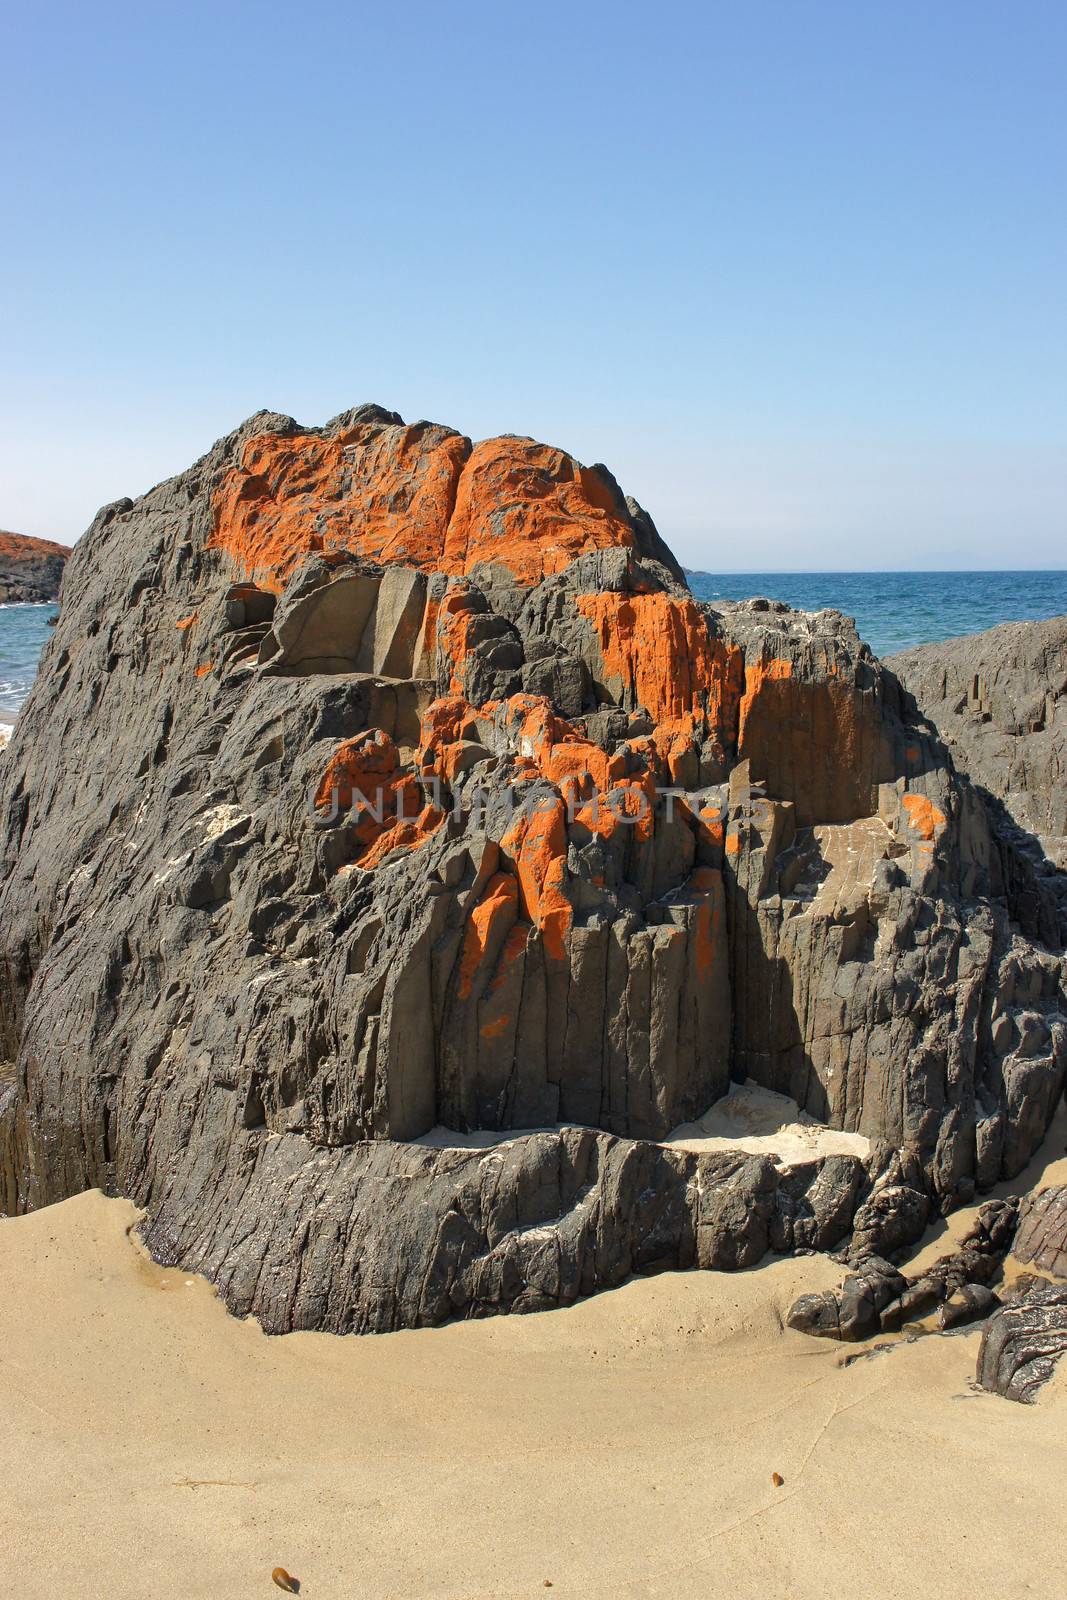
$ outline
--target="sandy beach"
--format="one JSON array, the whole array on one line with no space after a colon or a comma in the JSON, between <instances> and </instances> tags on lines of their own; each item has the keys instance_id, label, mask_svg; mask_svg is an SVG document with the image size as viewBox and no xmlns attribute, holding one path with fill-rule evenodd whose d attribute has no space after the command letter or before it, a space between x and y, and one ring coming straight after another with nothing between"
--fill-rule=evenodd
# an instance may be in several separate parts
<instances>
[{"instance_id":1,"label":"sandy beach","mask_svg":"<svg viewBox=\"0 0 1067 1600\"><path fill-rule=\"evenodd\" d=\"M1048 1574L1061 1563L1061 1484L1067 1460L1067 1382L1058 1377L1032 1409L972 1389L978 1333L897 1342L877 1355L784 1330L782 1316L797 1293L838 1282L841 1269L825 1257L778 1260L741 1274L686 1273L633 1282L564 1311L358 1339L299 1333L275 1340L228 1316L205 1281L154 1265L134 1238L134 1207L94 1192L0 1226L0 1346L7 1424L0 1435L0 1552L9 1589L20 1596L223 1597L275 1593L269 1573L282 1564L310 1597L439 1597L598 1596L878 1597L989 1592L1004 1596L1048 1594ZM1062 1110L1040 1158L1018 1185L1064 1179ZM928 1235L916 1259L938 1256L968 1224L965 1210Z\"/></svg>"}]
</instances>

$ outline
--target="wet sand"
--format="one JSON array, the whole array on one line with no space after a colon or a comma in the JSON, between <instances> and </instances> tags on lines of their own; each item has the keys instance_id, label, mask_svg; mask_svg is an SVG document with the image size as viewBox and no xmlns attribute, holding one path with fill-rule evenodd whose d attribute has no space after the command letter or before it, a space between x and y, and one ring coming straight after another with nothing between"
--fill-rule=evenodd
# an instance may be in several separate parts
<instances>
[{"instance_id":1,"label":"wet sand","mask_svg":"<svg viewBox=\"0 0 1067 1600\"><path fill-rule=\"evenodd\" d=\"M4 1397L0 1450L0 1558L8 1591L17 1596L271 1596L271 1569L284 1565L315 1598L536 1595L627 1597L891 1597L942 1594L1050 1595L1062 1564L1062 1486L1067 1460L1067 1383L1059 1377L1033 1409L971 1390L978 1334L925 1338L870 1357L782 1329L782 1315L797 1293L838 1282L840 1267L821 1257L776 1261L742 1274L690 1273L637 1281L565 1311L354 1340L302 1333L275 1340L228 1316L204 1281L154 1266L132 1236L134 1208L92 1192L23 1219L0 1221L0 1360Z\"/></svg>"}]
</instances>

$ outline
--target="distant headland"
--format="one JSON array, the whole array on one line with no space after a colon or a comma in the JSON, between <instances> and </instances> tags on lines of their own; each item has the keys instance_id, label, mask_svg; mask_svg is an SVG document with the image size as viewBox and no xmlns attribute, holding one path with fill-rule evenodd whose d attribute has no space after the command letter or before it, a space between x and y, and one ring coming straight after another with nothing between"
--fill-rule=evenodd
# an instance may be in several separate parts
<instances>
[{"instance_id":1,"label":"distant headland","mask_svg":"<svg viewBox=\"0 0 1067 1600\"><path fill-rule=\"evenodd\" d=\"M0 530L0 603L52 601L56 599L65 565L71 553L70 548L55 542Z\"/></svg>"}]
</instances>

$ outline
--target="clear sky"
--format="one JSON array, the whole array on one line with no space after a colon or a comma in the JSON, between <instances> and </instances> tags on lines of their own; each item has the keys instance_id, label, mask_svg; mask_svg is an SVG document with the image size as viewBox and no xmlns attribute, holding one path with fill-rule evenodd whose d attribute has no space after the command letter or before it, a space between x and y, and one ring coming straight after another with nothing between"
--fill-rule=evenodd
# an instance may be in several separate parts
<instances>
[{"instance_id":1,"label":"clear sky","mask_svg":"<svg viewBox=\"0 0 1067 1600\"><path fill-rule=\"evenodd\" d=\"M252 411L267 406L313 424L366 399L470 433L524 432L609 464L688 564L717 570L1065 566L1067 553L1067 3L1056 0L710 0L703 4L260 3L8 4L0 31L0 526L65 539L78 536L99 504L177 472Z\"/></svg>"}]
</instances>

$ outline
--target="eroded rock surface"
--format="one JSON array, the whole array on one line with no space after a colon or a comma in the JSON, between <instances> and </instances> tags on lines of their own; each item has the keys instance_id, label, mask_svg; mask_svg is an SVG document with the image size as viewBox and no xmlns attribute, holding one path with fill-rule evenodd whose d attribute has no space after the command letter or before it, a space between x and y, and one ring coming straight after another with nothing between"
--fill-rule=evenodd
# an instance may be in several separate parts
<instances>
[{"instance_id":1,"label":"eroded rock surface","mask_svg":"<svg viewBox=\"0 0 1067 1600\"><path fill-rule=\"evenodd\" d=\"M845 1278L840 1290L802 1296L793 1304L786 1320L790 1327L810 1335L849 1342L862 1342L880 1333L897 1332L909 1324L918 1324L936 1313L939 1328L945 1330L985 1318L1001 1303L989 1287L1011 1245L1017 1223L1017 1207L1014 1201L992 1201L981 1207L975 1224L954 1252L942 1257L920 1276L909 1278L876 1253L855 1253L854 1270Z\"/></svg>"},{"instance_id":2,"label":"eroded rock surface","mask_svg":"<svg viewBox=\"0 0 1067 1600\"><path fill-rule=\"evenodd\" d=\"M987 814L929 726L838 613L697 603L647 514L600 468L524 439L471 440L367 406L316 430L260 413L176 479L102 511L71 559L60 618L0 777L0 1054L15 1064L0 1100L0 1193L8 1210L42 1205L93 1184L135 1199L159 1257L208 1270L236 1309L254 1309L270 1327L374 1328L565 1300L642 1265L746 1265L764 1249L825 1248L853 1232L863 1249L890 1255L916 1238L931 1215L1020 1170L1040 1141L1063 1088L1067 1049L1062 952L1025 931ZM660 1151L655 1144L743 1080L787 1096L816 1121L863 1138L870 1155L794 1163ZM440 1123L457 1130L549 1129L509 1141L507 1157L410 1145Z\"/></svg>"},{"instance_id":3,"label":"eroded rock surface","mask_svg":"<svg viewBox=\"0 0 1067 1600\"><path fill-rule=\"evenodd\" d=\"M1022 1207L1019 1228L1013 1251L1017 1260L1058 1278L1067 1279L1067 1185L1052 1185L1028 1197Z\"/></svg>"},{"instance_id":4,"label":"eroded rock surface","mask_svg":"<svg viewBox=\"0 0 1067 1600\"><path fill-rule=\"evenodd\" d=\"M1067 1351L1067 1287L1035 1278L1019 1285L1016 1297L993 1314L984 1330L977 1362L977 1381L983 1387L1008 1399L1028 1404L1034 1403L1042 1386L1053 1376L1057 1365Z\"/></svg>"},{"instance_id":5,"label":"eroded rock surface","mask_svg":"<svg viewBox=\"0 0 1067 1600\"><path fill-rule=\"evenodd\" d=\"M985 801L994 831L1002 841L1010 876L1006 887L1016 900L1023 924L1051 944L1067 939L1067 615L1045 621L1003 624L991 630L912 650L887 660L945 739L959 768L970 776Z\"/></svg>"}]
</instances>

